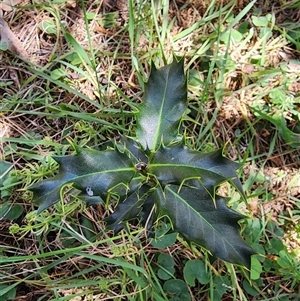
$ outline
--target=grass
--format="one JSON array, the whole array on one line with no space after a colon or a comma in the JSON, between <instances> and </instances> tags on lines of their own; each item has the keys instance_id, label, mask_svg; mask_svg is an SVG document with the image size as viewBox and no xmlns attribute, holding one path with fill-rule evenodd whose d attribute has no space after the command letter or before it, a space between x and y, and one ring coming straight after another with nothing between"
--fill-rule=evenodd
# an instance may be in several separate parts
<instances>
[{"instance_id":1,"label":"grass","mask_svg":"<svg viewBox=\"0 0 300 301\"><path fill-rule=\"evenodd\" d=\"M26 62L6 52L1 52L0 109L1 159L7 163L1 163L0 252L0 297L4 300L166 300L175 295L170 280L175 279L187 282L185 268L188 262L196 259L201 261L207 274L196 275L195 284L187 287L192 300L297 300L300 293L300 251L299 163L299 40L295 26L299 1L275 2L273 10L255 1L239 4L232 0L221 6L215 0L205 7L197 7L173 1L138 1L128 0L128 10L125 6L116 11L103 10L94 0L87 3L80 1L75 10L62 3L49 2L22 6L4 16L15 33L20 37L32 61ZM58 167L51 156L71 153L71 144L98 147L123 132L129 135L133 130L133 104L141 101L143 83L149 75L151 60L159 67L171 61L173 55L185 56L190 101L184 124L188 145L197 150L210 151L226 144L225 151L230 158L245 163L240 173L247 197L248 207L241 201L236 192L227 187L221 187L220 191L231 197L228 205L248 217L242 222L243 236L258 253L253 261L251 271L219 261L211 263L207 252L185 244L180 238L174 243L162 224L156 234L162 245L155 246L147 240L143 229L135 227L116 236L106 230L102 220L114 208L97 206L86 209L82 201L70 194L62 196L59 203L38 215L26 188L32 184L54 174ZM174 270L160 262L159 254L168 254L174 261ZM167 279L160 276L159 268L171 276ZM178 293L180 300L185 300L183 290Z\"/></svg>"}]
</instances>

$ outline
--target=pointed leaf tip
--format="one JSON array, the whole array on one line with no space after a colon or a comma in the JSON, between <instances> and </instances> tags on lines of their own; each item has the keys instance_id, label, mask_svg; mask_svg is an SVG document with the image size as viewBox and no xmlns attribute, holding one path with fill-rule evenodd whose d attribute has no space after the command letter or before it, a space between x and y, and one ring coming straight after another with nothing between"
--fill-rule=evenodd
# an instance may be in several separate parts
<instances>
[{"instance_id":1,"label":"pointed leaf tip","mask_svg":"<svg viewBox=\"0 0 300 301\"><path fill-rule=\"evenodd\" d=\"M139 111L137 115L137 139L145 151L148 147L152 151L157 150L161 144L168 145L174 141L178 141L178 137L180 137L180 125L182 117L187 107L187 82L183 66L183 60L178 62L174 59L172 63L159 69L153 68L148 81L145 86L144 100L139 106Z\"/></svg>"},{"instance_id":2,"label":"pointed leaf tip","mask_svg":"<svg viewBox=\"0 0 300 301\"><path fill-rule=\"evenodd\" d=\"M172 183L180 184L187 179L198 178L202 184L209 188L210 185L214 189L218 185L226 181L232 181L242 195L243 193L242 185L237 177L235 169L239 166L236 163L231 161L222 155L222 151L220 150L208 153L201 153L198 151L189 150L186 146L180 145L174 145L169 147L162 147L154 154L149 166L149 172L156 175L157 179L163 184Z\"/></svg>"},{"instance_id":3,"label":"pointed leaf tip","mask_svg":"<svg viewBox=\"0 0 300 301\"><path fill-rule=\"evenodd\" d=\"M251 255L255 253L252 248L240 237L240 228L238 222L242 217L240 214L232 210L226 206L226 200L218 195L214 204L209 193L203 187L195 188L183 187L178 191L178 185L167 185L164 190L159 189L156 191L158 204L163 215L166 214L172 222L174 229L180 233L187 241L193 242L201 246L210 251L215 256L229 262L250 267Z\"/></svg>"},{"instance_id":4,"label":"pointed leaf tip","mask_svg":"<svg viewBox=\"0 0 300 301\"><path fill-rule=\"evenodd\" d=\"M71 184L77 189L87 195L83 200L89 204L100 203L106 197L108 190L114 187L120 183L129 183L132 179L136 172L132 160L128 157L126 153L122 153L117 150L108 150L100 151L89 149L81 149L78 154L54 158L60 165L59 171L56 176L36 184L29 188L33 193L33 202L39 205L39 213L56 203L60 197L60 191L63 186L67 184Z\"/></svg>"}]
</instances>

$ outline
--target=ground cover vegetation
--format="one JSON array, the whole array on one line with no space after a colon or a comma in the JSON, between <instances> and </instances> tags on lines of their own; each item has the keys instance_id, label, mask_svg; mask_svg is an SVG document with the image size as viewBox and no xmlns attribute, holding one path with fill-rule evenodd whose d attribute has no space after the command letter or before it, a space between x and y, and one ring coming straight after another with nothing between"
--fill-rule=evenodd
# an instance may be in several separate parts
<instances>
[{"instance_id":1,"label":"ground cover vegetation","mask_svg":"<svg viewBox=\"0 0 300 301\"><path fill-rule=\"evenodd\" d=\"M5 300L298 300L300 293L300 234L299 113L299 42L300 1L166 1L130 1L18 1L11 10L2 6L0 80L1 193L0 216L0 298ZM222 202L224 211L234 216L233 236L244 249L231 258L216 241L210 245L211 235L207 228L203 236L192 237L190 225L199 218L204 207L214 210ZM118 172L118 180L107 172L99 182L100 162ZM195 212L196 200L191 201L191 192L197 190L206 201ZM162 105L154 96L173 89L162 98L170 107ZM163 214L156 216L154 195ZM186 205L177 208L170 205L173 199ZM173 157L178 158L177 169L169 164ZM11 36L10 30L21 42L20 47ZM139 215L142 226L136 221L126 222ZM204 168L196 162L204 157ZM92 176L97 173L97 186Z\"/></svg>"}]
</instances>

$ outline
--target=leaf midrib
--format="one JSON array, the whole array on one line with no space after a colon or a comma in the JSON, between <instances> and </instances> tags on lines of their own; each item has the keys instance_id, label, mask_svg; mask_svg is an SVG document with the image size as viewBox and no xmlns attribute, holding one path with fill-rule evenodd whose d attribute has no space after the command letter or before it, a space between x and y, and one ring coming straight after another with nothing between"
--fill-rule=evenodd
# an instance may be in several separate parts
<instances>
[{"instance_id":1,"label":"leaf midrib","mask_svg":"<svg viewBox=\"0 0 300 301\"><path fill-rule=\"evenodd\" d=\"M94 173L86 173L82 175L78 175L74 174L76 177L77 178L75 179L80 178L93 175L96 174L98 174L113 173L120 172L131 171L136 172L134 167L132 167L130 168L111 169L107 170L92 172Z\"/></svg>"},{"instance_id":2,"label":"leaf midrib","mask_svg":"<svg viewBox=\"0 0 300 301\"><path fill-rule=\"evenodd\" d=\"M158 141L158 140L160 136L160 130L162 126L162 121L161 123L162 117L162 115L163 109L165 105L166 97L166 93L168 89L169 83L169 72L166 81L166 83L162 100L162 105L160 107L159 116L158 125L154 140L154 144L153 146L155 151L157 146L158 147L159 146ZM161 139L163 140L163 138L161 135Z\"/></svg>"},{"instance_id":3,"label":"leaf midrib","mask_svg":"<svg viewBox=\"0 0 300 301\"><path fill-rule=\"evenodd\" d=\"M213 173L214 173L223 177L227 179L229 178L211 169L201 167L193 166L185 164L180 164L162 163L157 163L155 164L149 164L149 169L151 169L153 167L159 168L162 167L179 168L188 168L198 170L207 171ZM214 166L214 169L219 167L222 168L222 166Z\"/></svg>"},{"instance_id":4,"label":"leaf midrib","mask_svg":"<svg viewBox=\"0 0 300 301\"><path fill-rule=\"evenodd\" d=\"M186 206L192 209L192 211L196 213L196 215L200 216L201 220L205 221L206 224L209 225L210 228L214 230L214 232L216 232L221 239L221 240L226 242L235 250L234 246L230 243L229 243L227 239L225 239L224 235L223 235L213 227L211 223L210 223L202 216L200 212L196 211L188 202L186 202L184 198L183 198L177 193L173 190L167 187L168 191L172 193L175 197L181 200L182 200L183 203L187 205ZM236 254L238 254L237 251Z\"/></svg>"}]
</instances>

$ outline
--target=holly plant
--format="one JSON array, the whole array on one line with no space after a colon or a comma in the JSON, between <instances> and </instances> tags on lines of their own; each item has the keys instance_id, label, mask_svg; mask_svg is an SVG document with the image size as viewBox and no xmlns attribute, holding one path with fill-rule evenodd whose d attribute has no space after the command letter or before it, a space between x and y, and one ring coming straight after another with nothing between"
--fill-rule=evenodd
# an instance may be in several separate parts
<instances>
[{"instance_id":1,"label":"holly plant","mask_svg":"<svg viewBox=\"0 0 300 301\"><path fill-rule=\"evenodd\" d=\"M167 218L172 226L172 230L178 232L187 242L199 245L210 251L212 255L229 262L250 267L250 261L253 251L240 236L238 222L243 216L227 207L227 199L216 194L216 187L227 181L234 185L244 198L242 188L235 171L240 165L224 157L221 150L205 153L189 149L184 143L185 139L181 126L182 119L187 109L187 81L184 73L183 58L178 63L175 58L174 62L159 69L152 65L152 71L148 81L145 85L144 98L142 104L137 104L136 120L137 126L135 137L122 137L103 150L75 147L76 154L72 155L53 157L61 165L56 176L33 185L29 188L33 193L33 201L39 205L38 213L56 203L60 198L61 191L66 185L70 185L80 191L79 197L89 205L118 200L115 210L106 220L107 227L116 233L127 228L127 221L137 220L149 230L156 226L158 219Z\"/></svg>"}]
</instances>

